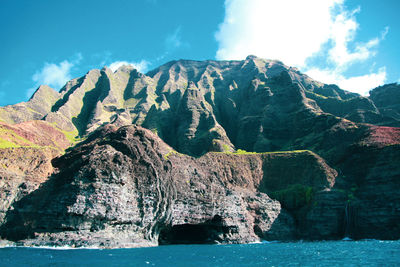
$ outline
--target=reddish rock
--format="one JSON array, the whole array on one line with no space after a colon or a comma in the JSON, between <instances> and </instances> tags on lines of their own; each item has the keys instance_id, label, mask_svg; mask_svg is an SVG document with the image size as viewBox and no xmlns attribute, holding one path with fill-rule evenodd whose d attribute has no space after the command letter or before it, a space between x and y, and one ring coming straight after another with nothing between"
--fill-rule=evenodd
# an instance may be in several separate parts
<instances>
[{"instance_id":1,"label":"reddish rock","mask_svg":"<svg viewBox=\"0 0 400 267\"><path fill-rule=\"evenodd\" d=\"M53 162L58 171L38 189L13 205L14 209L8 212L5 223L1 228L1 235L5 238L29 245L62 245L118 247L181 243L242 243L258 241L262 239L275 240L287 240L296 239L296 225L292 216L279 202L270 198L265 192L278 190L285 187L283 183L273 186L270 176L273 172L273 179L285 179L286 186L297 184L308 186L317 192L329 189L334 182L336 174L320 157L310 152L292 152L272 154L239 154L209 153L199 158L194 158L177 153L150 131L136 126L119 128L107 127L102 131L97 131L86 141ZM305 161L308 165L306 171L301 171ZM282 161L290 163L283 169ZM321 173L314 177L309 173Z\"/></svg>"}]
</instances>

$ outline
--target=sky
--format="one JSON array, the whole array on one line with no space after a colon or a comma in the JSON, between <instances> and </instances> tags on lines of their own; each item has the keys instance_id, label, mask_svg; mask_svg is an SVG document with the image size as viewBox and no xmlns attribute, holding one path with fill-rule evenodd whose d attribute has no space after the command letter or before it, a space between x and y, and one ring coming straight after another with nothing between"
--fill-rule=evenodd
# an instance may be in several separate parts
<instances>
[{"instance_id":1,"label":"sky","mask_svg":"<svg viewBox=\"0 0 400 267\"><path fill-rule=\"evenodd\" d=\"M243 60L249 54L268 59L278 59L287 65L296 67L314 79L326 83L336 83L343 89L367 95L369 90L386 83L400 82L400 55L398 47L400 40L400 21L398 17L400 1L396 0L302 0L156 0L57 0L0 0L0 105L13 104L28 100L39 85L46 84L59 91L69 79L80 77L92 69L107 66L114 70L123 64L131 64L144 73L172 60L184 59L203 60L209 59L224 60Z\"/></svg>"}]
</instances>

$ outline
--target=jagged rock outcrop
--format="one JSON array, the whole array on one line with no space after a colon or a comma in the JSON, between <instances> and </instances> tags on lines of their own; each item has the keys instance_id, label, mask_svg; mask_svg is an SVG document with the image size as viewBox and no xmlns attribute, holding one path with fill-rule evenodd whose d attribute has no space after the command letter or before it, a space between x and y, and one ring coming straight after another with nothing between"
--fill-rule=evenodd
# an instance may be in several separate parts
<instances>
[{"instance_id":1,"label":"jagged rock outcrop","mask_svg":"<svg viewBox=\"0 0 400 267\"><path fill-rule=\"evenodd\" d=\"M374 89L370 91L370 99L374 101L374 103L379 110L381 114L385 115L385 121L383 125L393 126L400 127L400 105L399 101L400 97L400 85L395 83L393 84L388 84Z\"/></svg>"},{"instance_id":2,"label":"jagged rock outcrop","mask_svg":"<svg viewBox=\"0 0 400 267\"><path fill-rule=\"evenodd\" d=\"M51 109L60 97L60 94L53 89L46 85L42 85L37 89L28 102L24 103L20 103L15 105L11 105L3 107L0 107L0 121L12 124L24 122L34 120L42 120L51 110Z\"/></svg>"},{"instance_id":3,"label":"jagged rock outcrop","mask_svg":"<svg viewBox=\"0 0 400 267\"><path fill-rule=\"evenodd\" d=\"M31 245L60 245L116 247L181 243L238 243L259 241L260 239L289 240L297 238L296 223L290 213L276 200L271 199L266 193L280 193L287 188L294 185L317 192L332 188L337 174L320 157L309 151L255 154L209 153L199 158L193 158L176 152L150 131L135 125L120 128L108 127L96 132L86 141L63 156L54 160L53 164L59 170L37 189L14 204L14 209L8 212L0 231L3 238ZM312 204L310 199L299 205L305 208ZM309 164L305 170L304 163Z\"/></svg>"}]
</instances>

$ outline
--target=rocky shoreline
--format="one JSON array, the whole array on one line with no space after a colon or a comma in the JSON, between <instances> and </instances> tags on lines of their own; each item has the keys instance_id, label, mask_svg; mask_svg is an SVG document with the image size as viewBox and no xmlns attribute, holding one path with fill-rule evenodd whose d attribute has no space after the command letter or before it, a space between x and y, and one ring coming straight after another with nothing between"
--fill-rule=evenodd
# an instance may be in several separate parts
<instances>
[{"instance_id":1,"label":"rocky shoreline","mask_svg":"<svg viewBox=\"0 0 400 267\"><path fill-rule=\"evenodd\" d=\"M59 158L52 160L57 171L37 189L14 203L13 208L7 212L4 223L0 228L0 233L3 238L28 246L115 247L155 246L160 244L223 243L247 243L265 240L318 240L341 239L345 236L345 207L349 200L345 192L334 188L338 173L327 165L322 158L310 151L300 151L269 153L207 153L198 159L178 153L166 144L156 135L149 130L136 126L114 127L110 126L97 131L87 140ZM370 238L368 233L360 238Z\"/></svg>"}]
</instances>

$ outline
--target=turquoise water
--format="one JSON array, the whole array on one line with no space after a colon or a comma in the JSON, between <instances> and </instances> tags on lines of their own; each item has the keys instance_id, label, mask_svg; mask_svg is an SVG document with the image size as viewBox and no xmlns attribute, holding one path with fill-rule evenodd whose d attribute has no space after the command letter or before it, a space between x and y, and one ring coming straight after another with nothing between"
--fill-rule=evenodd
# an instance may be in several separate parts
<instances>
[{"instance_id":1,"label":"turquoise water","mask_svg":"<svg viewBox=\"0 0 400 267\"><path fill-rule=\"evenodd\" d=\"M32 248L0 248L0 266L122 266L245 266L377 266L400 266L400 241L373 241L357 241L313 242L281 243L270 243L239 245L176 245L147 248L119 249L106 250L94 249L54 249Z\"/></svg>"}]
</instances>

